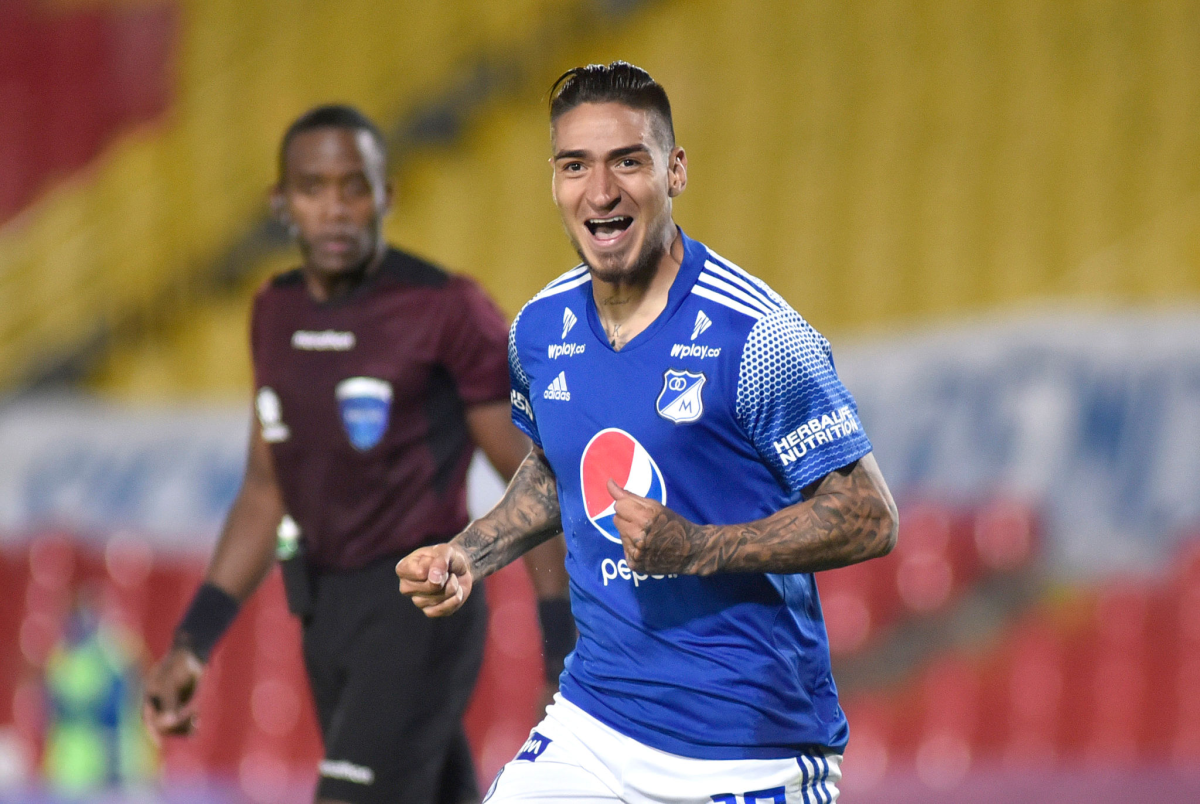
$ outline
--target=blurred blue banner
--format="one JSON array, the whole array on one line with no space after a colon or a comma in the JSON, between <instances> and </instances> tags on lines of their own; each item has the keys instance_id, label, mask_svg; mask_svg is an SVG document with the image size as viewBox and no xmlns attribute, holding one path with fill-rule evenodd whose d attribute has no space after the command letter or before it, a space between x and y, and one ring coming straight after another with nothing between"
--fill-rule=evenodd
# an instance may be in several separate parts
<instances>
[{"instance_id":1,"label":"blurred blue banner","mask_svg":"<svg viewBox=\"0 0 1200 804\"><path fill-rule=\"evenodd\" d=\"M1050 538L1046 556L1057 571L1082 575L1119 569L1147 570L1167 559L1177 539L1200 526L1200 312L1188 311L1135 314L1050 312L966 327L941 329L834 349L839 370L860 404L861 414L888 482L898 494L972 500L1007 494L1037 504Z\"/></svg>"},{"instance_id":2,"label":"blurred blue banner","mask_svg":"<svg viewBox=\"0 0 1200 804\"><path fill-rule=\"evenodd\" d=\"M1006 495L1033 503L1041 510L1049 541L1045 551L1055 570L1077 576L1120 569L1151 569L1167 558L1177 539L1200 525L1200 313L1186 311L1147 314L1051 313L836 346L837 368L855 396L884 472L898 496L971 501ZM113 406L86 399L32 398L0 410L0 539L58 527L106 535L122 529L153 538L164 547L207 551L237 488L243 469L250 411L235 405L203 408ZM503 486L477 459L471 487L471 509L477 514L489 506Z\"/></svg>"}]
</instances>

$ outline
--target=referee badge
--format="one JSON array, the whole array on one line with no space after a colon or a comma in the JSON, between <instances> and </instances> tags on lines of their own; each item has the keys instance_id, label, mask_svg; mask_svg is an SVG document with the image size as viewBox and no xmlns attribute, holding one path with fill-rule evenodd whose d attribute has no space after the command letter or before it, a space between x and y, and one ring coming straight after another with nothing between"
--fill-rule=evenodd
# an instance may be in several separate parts
<instances>
[{"instance_id":1,"label":"referee badge","mask_svg":"<svg viewBox=\"0 0 1200 804\"><path fill-rule=\"evenodd\" d=\"M702 389L706 381L706 376L702 373L677 370L667 370L664 374L664 384L656 403L656 409L659 415L677 424L689 423L698 420L703 412Z\"/></svg>"},{"instance_id":2,"label":"referee badge","mask_svg":"<svg viewBox=\"0 0 1200 804\"><path fill-rule=\"evenodd\" d=\"M393 391L391 384L379 379L368 377L354 377L342 381L336 387L335 393L344 428L352 445L359 451L367 451L378 444L386 432L389 422Z\"/></svg>"}]
</instances>

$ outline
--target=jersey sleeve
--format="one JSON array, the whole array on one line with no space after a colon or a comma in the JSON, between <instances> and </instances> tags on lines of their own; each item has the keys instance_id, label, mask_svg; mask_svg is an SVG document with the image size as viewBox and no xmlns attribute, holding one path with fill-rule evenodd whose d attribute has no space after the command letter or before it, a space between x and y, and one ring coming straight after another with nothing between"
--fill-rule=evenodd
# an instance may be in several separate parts
<instances>
[{"instance_id":1,"label":"jersey sleeve","mask_svg":"<svg viewBox=\"0 0 1200 804\"><path fill-rule=\"evenodd\" d=\"M786 307L761 318L747 336L739 368L736 405L736 417L764 461L794 494L828 473L849 464L871 451L871 446L862 427L855 402L835 372L829 343L793 310Z\"/></svg>"},{"instance_id":2,"label":"jersey sleeve","mask_svg":"<svg viewBox=\"0 0 1200 804\"><path fill-rule=\"evenodd\" d=\"M254 295L250 312L249 341L253 385L256 390L261 384L260 370L261 358L261 353L264 337L264 330L266 326L264 309L266 297L269 291L270 286L269 282L261 287Z\"/></svg>"},{"instance_id":3,"label":"jersey sleeve","mask_svg":"<svg viewBox=\"0 0 1200 804\"><path fill-rule=\"evenodd\" d=\"M507 327L504 315L478 284L465 277L455 277L451 285L453 296L441 340L440 359L454 379L458 393L465 404L470 405L507 399L509 392L509 384L506 362Z\"/></svg>"},{"instance_id":4,"label":"jersey sleeve","mask_svg":"<svg viewBox=\"0 0 1200 804\"><path fill-rule=\"evenodd\" d=\"M520 321L520 313L509 330L508 345L509 374L511 386L511 413L514 424L531 438L540 449L542 444L535 420L530 399L530 381L522 365L517 344L517 328Z\"/></svg>"}]
</instances>

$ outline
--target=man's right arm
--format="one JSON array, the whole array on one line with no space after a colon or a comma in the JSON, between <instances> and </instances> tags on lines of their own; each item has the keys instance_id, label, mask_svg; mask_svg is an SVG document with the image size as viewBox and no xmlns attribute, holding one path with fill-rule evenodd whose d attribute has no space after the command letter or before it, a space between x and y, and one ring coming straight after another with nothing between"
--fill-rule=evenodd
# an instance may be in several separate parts
<instances>
[{"instance_id":1,"label":"man's right arm","mask_svg":"<svg viewBox=\"0 0 1200 804\"><path fill-rule=\"evenodd\" d=\"M241 603L252 594L272 567L275 557L276 531L284 510L268 445L262 440L258 418L253 416L245 477L227 517L204 581L175 635L174 643L165 656L149 671L145 686L145 719L152 730L162 735L191 733L195 726L196 692L209 651L236 614Z\"/></svg>"},{"instance_id":2,"label":"man's right arm","mask_svg":"<svg viewBox=\"0 0 1200 804\"><path fill-rule=\"evenodd\" d=\"M534 446L516 471L502 498L488 514L469 524L465 530L448 543L421 548L408 555L397 564L396 571L400 579L400 590L430 617L445 616L457 610L470 594L475 582L498 570L562 530L556 478L542 450Z\"/></svg>"}]
</instances>

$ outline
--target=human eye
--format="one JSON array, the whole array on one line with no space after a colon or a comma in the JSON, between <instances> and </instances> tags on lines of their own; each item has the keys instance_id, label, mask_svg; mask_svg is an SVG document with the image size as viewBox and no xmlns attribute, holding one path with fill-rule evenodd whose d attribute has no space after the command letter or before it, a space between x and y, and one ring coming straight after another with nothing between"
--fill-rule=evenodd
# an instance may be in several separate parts
<instances>
[{"instance_id":1,"label":"human eye","mask_svg":"<svg viewBox=\"0 0 1200 804\"><path fill-rule=\"evenodd\" d=\"M348 179L345 183L345 190L348 195L355 197L361 197L371 194L371 189L370 184L364 176L360 175L356 175Z\"/></svg>"}]
</instances>

